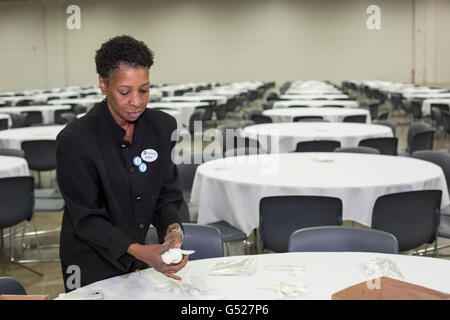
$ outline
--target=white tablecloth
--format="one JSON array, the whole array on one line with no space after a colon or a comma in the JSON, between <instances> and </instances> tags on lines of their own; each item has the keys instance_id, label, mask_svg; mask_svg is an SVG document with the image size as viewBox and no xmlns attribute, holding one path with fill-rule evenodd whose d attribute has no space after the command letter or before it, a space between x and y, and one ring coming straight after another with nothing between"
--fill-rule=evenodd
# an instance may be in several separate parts
<instances>
[{"instance_id":1,"label":"white tablecloth","mask_svg":"<svg viewBox=\"0 0 450 320\"><path fill-rule=\"evenodd\" d=\"M74 104L78 104L86 107L88 112L96 103L100 102L104 99L100 98L80 98L78 99L68 99L52 100L48 102L48 104L57 105L62 105L69 104L67 105Z\"/></svg>"},{"instance_id":2,"label":"white tablecloth","mask_svg":"<svg viewBox=\"0 0 450 320\"><path fill-rule=\"evenodd\" d=\"M443 191L442 208L449 204L449 197L445 177L441 168L432 163L412 158L391 156L348 153L291 153L281 154L243 156L209 161L199 166L196 172L191 195L191 202L199 205L198 223L203 224L224 220L248 234L259 225L259 202L264 197L282 195L309 195L328 196L340 198L343 203L343 220L351 220L367 226L371 225L372 212L375 201L379 196L399 192L429 189L438 189Z\"/></svg>"},{"instance_id":3,"label":"white tablecloth","mask_svg":"<svg viewBox=\"0 0 450 320\"><path fill-rule=\"evenodd\" d=\"M302 141L323 140L333 140L340 141L342 147L356 147L361 140L369 138L384 137L393 137L392 131L389 127L381 125L356 123L346 123L340 122L328 123L310 122L312 123L302 122L297 122L293 123L275 123L254 125L244 128L243 135L253 139L258 139L265 150L270 141L272 152L290 152L295 150L297 143Z\"/></svg>"},{"instance_id":4,"label":"white tablecloth","mask_svg":"<svg viewBox=\"0 0 450 320\"><path fill-rule=\"evenodd\" d=\"M24 158L12 156L0 156L0 178L12 177L21 176L29 176L29 170L27 161Z\"/></svg>"},{"instance_id":5,"label":"white tablecloth","mask_svg":"<svg viewBox=\"0 0 450 320\"><path fill-rule=\"evenodd\" d=\"M305 105L309 107L322 107L328 105L341 105L347 108L355 108L359 107L359 105L357 101L351 100L288 100L286 101L278 101L274 102L273 106L274 110L276 108L286 108L293 105Z\"/></svg>"},{"instance_id":6,"label":"white tablecloth","mask_svg":"<svg viewBox=\"0 0 450 320\"><path fill-rule=\"evenodd\" d=\"M309 95L307 94L299 95L289 94L285 94L280 96L281 99L298 100L303 100L320 99L329 100L340 99L344 99L349 98L349 96L345 94L313 94Z\"/></svg>"},{"instance_id":7,"label":"white tablecloth","mask_svg":"<svg viewBox=\"0 0 450 320\"><path fill-rule=\"evenodd\" d=\"M189 120L191 116L194 112L196 107L205 106L209 106L209 102L201 102L194 101L190 102L160 102L150 103L146 106L149 108L168 108L176 110L180 112L180 119L182 124L187 127L189 126Z\"/></svg>"},{"instance_id":8,"label":"white tablecloth","mask_svg":"<svg viewBox=\"0 0 450 320\"><path fill-rule=\"evenodd\" d=\"M408 100L412 100L417 98L430 99L446 99L450 98L450 93L414 93L410 94L403 94L404 97Z\"/></svg>"},{"instance_id":9,"label":"white tablecloth","mask_svg":"<svg viewBox=\"0 0 450 320\"><path fill-rule=\"evenodd\" d=\"M371 123L370 111L364 109L336 108L330 108L326 107L324 108L282 108L267 110L263 111L263 115L271 117L274 122L292 122L294 117L301 116L322 116L324 120L327 120L331 122L343 122L344 117L348 116L359 115L366 115L366 123Z\"/></svg>"},{"instance_id":10,"label":"white tablecloth","mask_svg":"<svg viewBox=\"0 0 450 320\"><path fill-rule=\"evenodd\" d=\"M68 105L38 105L36 106L30 106L8 107L4 107L0 108L0 113L9 113L20 114L21 112L34 111L41 111L42 115L43 124L54 124L54 114L56 110L69 110L72 108Z\"/></svg>"},{"instance_id":11,"label":"white tablecloth","mask_svg":"<svg viewBox=\"0 0 450 320\"><path fill-rule=\"evenodd\" d=\"M96 282L74 291L73 295L92 290L100 290L106 300L146 299L151 300L195 300L199 299L228 300L260 300L289 299L330 300L333 294L355 284L367 281L371 289L375 286L374 275L383 275L382 270L373 268L375 272L369 273L366 266L376 261L391 263L398 270L392 271L390 277L446 293L450 292L450 260L412 256L374 253L339 252L318 252L314 253L287 253L224 257L191 261L178 273L182 278L181 282L169 279L152 268ZM217 263L240 261L251 259L254 263L253 273L247 275L219 276L209 275ZM289 285L291 289L303 288L305 293L288 297L275 287L289 289ZM218 310L213 316L217 319Z\"/></svg>"},{"instance_id":12,"label":"white tablecloth","mask_svg":"<svg viewBox=\"0 0 450 320\"><path fill-rule=\"evenodd\" d=\"M208 100L216 100L218 105L226 104L227 102L227 98L226 96L214 95L200 95L196 96L183 96L163 97L160 101L167 102L175 101L177 102L181 101L196 102L200 102Z\"/></svg>"},{"instance_id":13,"label":"white tablecloth","mask_svg":"<svg viewBox=\"0 0 450 320\"><path fill-rule=\"evenodd\" d=\"M449 106L450 108L450 98L446 98L448 99L425 99L422 103L422 111L423 115L427 116L431 114L431 104L445 104Z\"/></svg>"},{"instance_id":14,"label":"white tablecloth","mask_svg":"<svg viewBox=\"0 0 450 320\"><path fill-rule=\"evenodd\" d=\"M0 131L0 148L6 148L21 149L21 145L22 141L37 140L56 140L58 133L66 126L62 125L57 125L53 126L43 126L33 127L19 128L4 130Z\"/></svg>"}]
</instances>

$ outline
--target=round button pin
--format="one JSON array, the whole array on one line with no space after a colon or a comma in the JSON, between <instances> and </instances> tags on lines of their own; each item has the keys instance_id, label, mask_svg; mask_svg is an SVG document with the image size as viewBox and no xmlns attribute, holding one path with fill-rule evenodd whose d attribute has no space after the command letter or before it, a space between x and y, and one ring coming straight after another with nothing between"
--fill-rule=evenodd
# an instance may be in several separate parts
<instances>
[{"instance_id":1,"label":"round button pin","mask_svg":"<svg viewBox=\"0 0 450 320\"><path fill-rule=\"evenodd\" d=\"M141 157L137 156L136 155L133 159L133 163L135 166L139 166L142 162L142 161Z\"/></svg>"},{"instance_id":2,"label":"round button pin","mask_svg":"<svg viewBox=\"0 0 450 320\"><path fill-rule=\"evenodd\" d=\"M147 165L144 163L143 163L139 165L139 170L142 174L143 173L147 171Z\"/></svg>"}]
</instances>

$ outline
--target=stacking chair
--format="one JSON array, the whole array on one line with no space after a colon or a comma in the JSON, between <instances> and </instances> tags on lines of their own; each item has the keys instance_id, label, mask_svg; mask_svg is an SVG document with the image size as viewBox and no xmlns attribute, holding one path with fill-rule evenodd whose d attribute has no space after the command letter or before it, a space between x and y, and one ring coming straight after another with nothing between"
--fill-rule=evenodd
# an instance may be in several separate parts
<instances>
[{"instance_id":1,"label":"stacking chair","mask_svg":"<svg viewBox=\"0 0 450 320\"><path fill-rule=\"evenodd\" d=\"M387 232L392 234L397 238L399 245L399 251L406 251L414 249L426 243L431 243L435 241L439 224L440 208L442 191L438 190L421 190L389 194L379 197L376 201L373 209L371 227L375 229Z\"/></svg>"},{"instance_id":2,"label":"stacking chair","mask_svg":"<svg viewBox=\"0 0 450 320\"><path fill-rule=\"evenodd\" d=\"M446 180L447 184L447 188L450 192L450 154L445 152L427 150L423 151L417 151L412 154L412 157L415 158L431 162L441 167L444 173ZM450 239L450 205L440 210L440 223L438 231L438 236L444 238ZM434 250L436 255L440 255L438 250L448 247L450 245L438 246L438 241L436 238Z\"/></svg>"},{"instance_id":3,"label":"stacking chair","mask_svg":"<svg viewBox=\"0 0 450 320\"><path fill-rule=\"evenodd\" d=\"M33 217L34 187L34 178L30 176L22 176L16 177L0 178L0 229L7 228L11 228L10 235L10 262L23 267L42 276L42 264L39 265L41 272L39 272L24 265L24 264L32 262L42 262L39 244L39 239L36 232L36 226ZM34 233L37 245L39 260L17 260L15 256L15 245L16 235L15 226L26 221L33 221ZM24 231L22 234L22 244L24 237Z\"/></svg>"},{"instance_id":4,"label":"stacking chair","mask_svg":"<svg viewBox=\"0 0 450 320\"><path fill-rule=\"evenodd\" d=\"M289 108L305 108L309 107L307 105L293 104L294 105L289 105Z\"/></svg>"},{"instance_id":5,"label":"stacking chair","mask_svg":"<svg viewBox=\"0 0 450 320\"><path fill-rule=\"evenodd\" d=\"M259 208L260 214L259 235L260 233L260 252L266 249L276 252L287 252L289 239L290 235L296 230L310 227L330 225L342 225L342 201L338 198L318 196L274 196L272 197L265 197L261 199Z\"/></svg>"},{"instance_id":6,"label":"stacking chair","mask_svg":"<svg viewBox=\"0 0 450 320\"><path fill-rule=\"evenodd\" d=\"M380 120L388 120L389 114L389 112L386 112L379 114L377 118L375 119ZM374 119L376 118L371 118Z\"/></svg>"},{"instance_id":7,"label":"stacking chair","mask_svg":"<svg viewBox=\"0 0 450 320\"><path fill-rule=\"evenodd\" d=\"M7 130L8 128L8 119L0 119L0 130Z\"/></svg>"},{"instance_id":8,"label":"stacking chair","mask_svg":"<svg viewBox=\"0 0 450 320\"><path fill-rule=\"evenodd\" d=\"M194 152L183 156L183 162L176 165L178 170L181 186L181 190L182 190L185 201L189 202L190 200L191 191L195 175L197 168L200 164L204 162L203 156L203 152Z\"/></svg>"},{"instance_id":9,"label":"stacking chair","mask_svg":"<svg viewBox=\"0 0 450 320\"><path fill-rule=\"evenodd\" d=\"M446 134L450 134L450 113L448 112L443 111L442 114L442 118L444 131ZM449 149L450 151L450 148Z\"/></svg>"},{"instance_id":10,"label":"stacking chair","mask_svg":"<svg viewBox=\"0 0 450 320\"><path fill-rule=\"evenodd\" d=\"M251 117L256 114L258 115L262 115L262 111L258 109L248 109L250 110L245 110L243 115L243 119L246 120L252 120Z\"/></svg>"},{"instance_id":11,"label":"stacking chair","mask_svg":"<svg viewBox=\"0 0 450 320\"><path fill-rule=\"evenodd\" d=\"M331 108L329 107L334 108L344 108L344 105L328 104L322 105L323 108Z\"/></svg>"},{"instance_id":12,"label":"stacking chair","mask_svg":"<svg viewBox=\"0 0 450 320\"><path fill-rule=\"evenodd\" d=\"M398 242L394 235L382 231L364 228L339 226L322 226L318 227L307 228L298 230L291 234L289 241L288 252L372 252L398 254Z\"/></svg>"},{"instance_id":13,"label":"stacking chair","mask_svg":"<svg viewBox=\"0 0 450 320\"><path fill-rule=\"evenodd\" d=\"M183 223L184 233L184 238L182 246L182 249L191 250L195 250L195 253L189 256L189 260L195 260L209 258L222 257L224 256L223 249L223 245L220 230L210 225L202 225L190 223Z\"/></svg>"},{"instance_id":14,"label":"stacking chair","mask_svg":"<svg viewBox=\"0 0 450 320\"><path fill-rule=\"evenodd\" d=\"M55 110L54 115L54 120L55 124L65 124L72 121L76 119L76 114L72 112L66 111L68 110Z\"/></svg>"},{"instance_id":15,"label":"stacking chair","mask_svg":"<svg viewBox=\"0 0 450 320\"><path fill-rule=\"evenodd\" d=\"M372 120L377 119L379 111L379 104L377 103L370 103L368 109L369 107L369 110L371 117Z\"/></svg>"},{"instance_id":16,"label":"stacking chair","mask_svg":"<svg viewBox=\"0 0 450 320\"><path fill-rule=\"evenodd\" d=\"M405 156L410 156L414 152L420 150L433 150L434 131L429 124L424 123L420 122L416 122L411 124L410 128L408 129L407 138L407 147L405 150L401 150L398 154Z\"/></svg>"},{"instance_id":17,"label":"stacking chair","mask_svg":"<svg viewBox=\"0 0 450 320\"><path fill-rule=\"evenodd\" d=\"M76 104L72 105L71 106L71 112L73 112L75 114L86 113L87 111L87 107L82 105Z\"/></svg>"},{"instance_id":18,"label":"stacking chair","mask_svg":"<svg viewBox=\"0 0 450 320\"><path fill-rule=\"evenodd\" d=\"M238 132L237 132L239 128L237 124L233 123L226 123L217 126L217 130L220 132L221 136L221 140L220 142L222 146L222 152L224 153L226 150L226 148L227 134L231 134L234 136L238 134Z\"/></svg>"},{"instance_id":19,"label":"stacking chair","mask_svg":"<svg viewBox=\"0 0 450 320\"><path fill-rule=\"evenodd\" d=\"M250 120L251 120L255 122L257 124L272 123L273 121L271 120L273 119L268 116L257 114L252 114Z\"/></svg>"},{"instance_id":20,"label":"stacking chair","mask_svg":"<svg viewBox=\"0 0 450 320\"><path fill-rule=\"evenodd\" d=\"M335 149L340 147L341 145L339 141L327 140L316 140L312 141L304 141L297 143L295 152L333 152Z\"/></svg>"},{"instance_id":21,"label":"stacking chair","mask_svg":"<svg viewBox=\"0 0 450 320\"><path fill-rule=\"evenodd\" d=\"M41 171L48 171L56 169L56 140L31 140L27 141L22 141L21 149L25 151L25 159L27 160L28 164L30 170L38 171L39 183L39 187L43 186L41 185Z\"/></svg>"},{"instance_id":22,"label":"stacking chair","mask_svg":"<svg viewBox=\"0 0 450 320\"><path fill-rule=\"evenodd\" d=\"M0 277L0 295L27 295L26 291L23 286L19 281L12 277Z\"/></svg>"},{"instance_id":23,"label":"stacking chair","mask_svg":"<svg viewBox=\"0 0 450 320\"><path fill-rule=\"evenodd\" d=\"M433 106L431 108L431 120L434 120L436 128L438 135L440 132L444 132L443 119L442 115L442 111L440 108Z\"/></svg>"},{"instance_id":24,"label":"stacking chair","mask_svg":"<svg viewBox=\"0 0 450 320\"><path fill-rule=\"evenodd\" d=\"M372 154L380 154L380 152L378 149L371 147L358 146L358 147L335 148L334 152L349 153L353 153Z\"/></svg>"},{"instance_id":25,"label":"stacking chair","mask_svg":"<svg viewBox=\"0 0 450 320\"><path fill-rule=\"evenodd\" d=\"M347 122L362 123L366 123L367 119L366 115L351 115L353 116L348 116L344 117L343 122Z\"/></svg>"},{"instance_id":26,"label":"stacking chair","mask_svg":"<svg viewBox=\"0 0 450 320\"><path fill-rule=\"evenodd\" d=\"M387 155L391 155L395 156L397 155L398 145L398 138L396 137L382 137L380 138L370 138L364 139L359 142L359 146L364 147L369 147L377 149L380 151L380 154Z\"/></svg>"},{"instance_id":27,"label":"stacking chair","mask_svg":"<svg viewBox=\"0 0 450 320\"><path fill-rule=\"evenodd\" d=\"M30 126L39 124L43 124L43 120L42 113L39 111L28 111L26 112L22 112L25 116L23 125L27 127Z\"/></svg>"},{"instance_id":28,"label":"stacking chair","mask_svg":"<svg viewBox=\"0 0 450 320\"><path fill-rule=\"evenodd\" d=\"M205 111L205 109L196 108L192 115L190 116L189 123L189 130L190 134L195 134L195 128L198 127L194 124L197 122L198 123L203 123Z\"/></svg>"}]
</instances>

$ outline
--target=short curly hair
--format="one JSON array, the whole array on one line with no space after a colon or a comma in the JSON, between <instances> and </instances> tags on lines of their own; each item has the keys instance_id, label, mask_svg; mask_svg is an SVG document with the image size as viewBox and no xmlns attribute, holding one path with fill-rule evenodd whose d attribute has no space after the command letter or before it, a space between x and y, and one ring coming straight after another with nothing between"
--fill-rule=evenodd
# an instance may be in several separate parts
<instances>
[{"instance_id":1,"label":"short curly hair","mask_svg":"<svg viewBox=\"0 0 450 320\"><path fill-rule=\"evenodd\" d=\"M111 75L112 71L119 68L122 64L131 67L144 67L148 69L154 64L154 55L144 42L139 41L128 35L121 35L110 39L102 44L100 48L96 51L95 60L97 73L102 77L108 79Z\"/></svg>"}]
</instances>

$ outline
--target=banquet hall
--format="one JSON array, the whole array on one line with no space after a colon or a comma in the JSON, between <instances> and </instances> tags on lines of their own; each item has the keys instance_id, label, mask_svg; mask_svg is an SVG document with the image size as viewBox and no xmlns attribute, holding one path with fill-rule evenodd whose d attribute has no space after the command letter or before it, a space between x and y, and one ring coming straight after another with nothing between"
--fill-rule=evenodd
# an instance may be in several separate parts
<instances>
[{"instance_id":1,"label":"banquet hall","mask_svg":"<svg viewBox=\"0 0 450 320\"><path fill-rule=\"evenodd\" d=\"M25 294L46 299L249 300L315 300L342 299L344 289L372 279L393 279L406 285L419 286L419 300L424 290L432 290L431 300L450 297L450 94L450 3L445 0L400 0L396 1L324 0L237 1L83 0L0 1L0 231L0 294ZM182 201L177 213L182 225L184 254L190 255L186 267L179 272L183 281L172 280L153 268L128 270L122 274L80 287L77 277L68 294L62 273L77 276L77 267L63 271L60 254L61 227L69 199L57 173L57 142L62 131L86 120L103 104L109 104L96 69L96 53L106 40L125 35L144 42L154 55L154 63L149 69L148 97L144 113L156 112L176 123L170 161L177 173ZM137 221L131 238L145 231L145 246L159 245L165 236L157 233L157 226ZM148 165L141 173L152 172L152 161L141 156ZM137 175L141 167L135 164L125 170ZM405 294L393 298L415 299ZM131 193L130 202L141 200ZM109 205L99 204L107 212Z\"/></svg>"}]
</instances>

